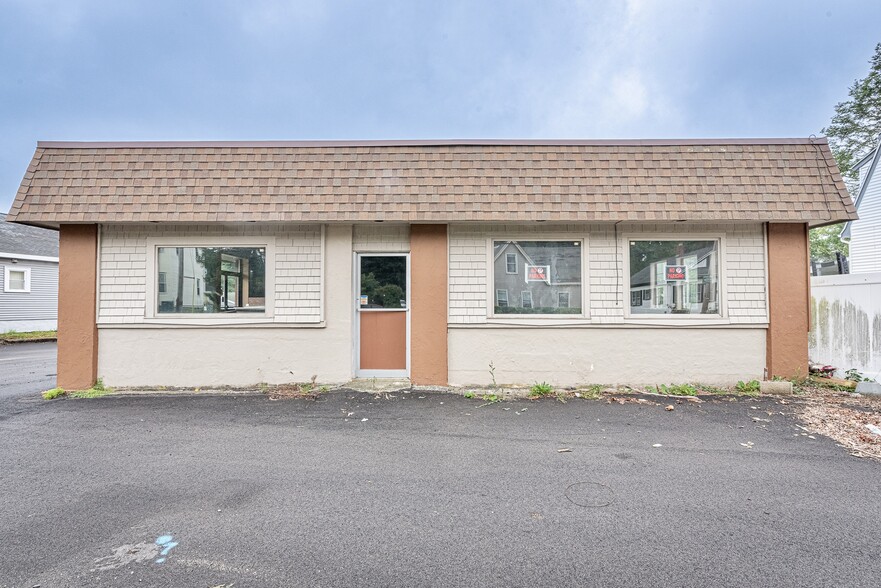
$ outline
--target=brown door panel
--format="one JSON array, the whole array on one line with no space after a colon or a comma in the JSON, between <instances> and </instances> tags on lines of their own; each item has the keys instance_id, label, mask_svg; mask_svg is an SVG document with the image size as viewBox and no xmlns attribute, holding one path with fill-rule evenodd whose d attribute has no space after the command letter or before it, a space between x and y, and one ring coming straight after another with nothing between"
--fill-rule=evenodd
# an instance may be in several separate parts
<instances>
[{"instance_id":1,"label":"brown door panel","mask_svg":"<svg viewBox=\"0 0 881 588\"><path fill-rule=\"evenodd\" d=\"M406 346L407 312L395 311L371 311L369 312L360 312L360 369L365 370L371 369L382 370L406 370Z\"/></svg>"}]
</instances>

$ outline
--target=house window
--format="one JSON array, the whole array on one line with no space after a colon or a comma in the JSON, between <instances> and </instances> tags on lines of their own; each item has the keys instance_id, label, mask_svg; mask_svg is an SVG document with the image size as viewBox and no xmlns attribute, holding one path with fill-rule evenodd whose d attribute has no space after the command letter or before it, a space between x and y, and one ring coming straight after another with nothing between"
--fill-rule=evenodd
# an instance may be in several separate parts
<instances>
[{"instance_id":1,"label":"house window","mask_svg":"<svg viewBox=\"0 0 881 588\"><path fill-rule=\"evenodd\" d=\"M653 314L657 315L674 314L721 315L719 295L719 240L631 240L630 245L630 274L629 278L630 310L631 314ZM654 296L645 297L644 292L653 292Z\"/></svg>"},{"instance_id":2,"label":"house window","mask_svg":"<svg viewBox=\"0 0 881 588\"><path fill-rule=\"evenodd\" d=\"M516 253L506 253L506 274L517 274L517 257Z\"/></svg>"},{"instance_id":3,"label":"house window","mask_svg":"<svg viewBox=\"0 0 881 588\"><path fill-rule=\"evenodd\" d=\"M504 289L496 290L496 306L501 307L508 307L509 303L508 298L508 291Z\"/></svg>"},{"instance_id":4,"label":"house window","mask_svg":"<svg viewBox=\"0 0 881 588\"><path fill-rule=\"evenodd\" d=\"M11 293L29 293L31 289L31 268L27 267L5 266L4 275L4 291Z\"/></svg>"},{"instance_id":5,"label":"house window","mask_svg":"<svg viewBox=\"0 0 881 588\"><path fill-rule=\"evenodd\" d=\"M196 314L221 313L265 313L266 248L260 247L158 247L157 252L157 313Z\"/></svg>"},{"instance_id":6,"label":"house window","mask_svg":"<svg viewBox=\"0 0 881 588\"><path fill-rule=\"evenodd\" d=\"M557 296L558 308L568 308L570 303L570 297L569 292L558 292Z\"/></svg>"},{"instance_id":7,"label":"house window","mask_svg":"<svg viewBox=\"0 0 881 588\"><path fill-rule=\"evenodd\" d=\"M493 271L494 287L497 292L494 314L528 314L533 315L582 314L582 241L547 240L533 241L495 240L493 244ZM498 291L521 291L520 306L511 306L506 296L505 305L499 302ZM561 304L560 290L565 290L566 304ZM524 267L523 276L517 273L518 267Z\"/></svg>"}]
</instances>

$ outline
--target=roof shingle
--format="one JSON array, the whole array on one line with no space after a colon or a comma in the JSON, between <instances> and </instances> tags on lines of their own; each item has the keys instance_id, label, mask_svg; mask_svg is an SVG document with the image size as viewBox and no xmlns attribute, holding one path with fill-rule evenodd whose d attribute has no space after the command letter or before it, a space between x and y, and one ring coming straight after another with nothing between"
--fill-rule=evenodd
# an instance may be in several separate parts
<instances>
[{"instance_id":1,"label":"roof shingle","mask_svg":"<svg viewBox=\"0 0 881 588\"><path fill-rule=\"evenodd\" d=\"M629 141L288 142L236 143L39 143L8 217L10 221L54 227L64 223L167 222L366 222L378 220L407 222L502 221L506 222L679 221L795 221L820 225L856 218L855 210L825 139Z\"/></svg>"}]
</instances>

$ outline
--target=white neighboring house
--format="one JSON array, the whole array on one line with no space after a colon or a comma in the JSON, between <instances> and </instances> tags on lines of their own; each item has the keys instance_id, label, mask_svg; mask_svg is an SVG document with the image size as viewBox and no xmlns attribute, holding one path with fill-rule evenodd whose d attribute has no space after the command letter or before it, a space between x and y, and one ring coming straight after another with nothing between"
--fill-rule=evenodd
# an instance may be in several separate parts
<instances>
[{"instance_id":1,"label":"white neighboring house","mask_svg":"<svg viewBox=\"0 0 881 588\"><path fill-rule=\"evenodd\" d=\"M881 272L881 173L879 161L881 157L881 139L879 139L879 145L859 162L855 166L859 173L859 188L855 201L860 220L846 222L840 238L849 242L849 255L850 273L858 273Z\"/></svg>"},{"instance_id":2,"label":"white neighboring house","mask_svg":"<svg viewBox=\"0 0 881 588\"><path fill-rule=\"evenodd\" d=\"M22 332L57 329L59 247L57 231L6 222L6 214L0 214L0 333L12 331Z\"/></svg>"}]
</instances>

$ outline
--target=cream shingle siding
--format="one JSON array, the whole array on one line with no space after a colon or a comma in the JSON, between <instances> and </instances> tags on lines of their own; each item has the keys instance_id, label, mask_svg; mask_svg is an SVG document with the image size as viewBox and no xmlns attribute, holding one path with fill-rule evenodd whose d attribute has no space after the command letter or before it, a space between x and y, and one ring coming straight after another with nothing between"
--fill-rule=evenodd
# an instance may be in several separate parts
<instances>
[{"instance_id":1,"label":"cream shingle siding","mask_svg":"<svg viewBox=\"0 0 881 588\"><path fill-rule=\"evenodd\" d=\"M273 237L275 244L275 299L274 310L275 322L314 323L321 320L321 269L322 235L320 226L278 226L264 225L236 227L209 225L156 226L146 225L103 225L101 231L98 302L98 324L134 324L144 322L146 311L147 281L155 278L147 275L148 240L180 237L183 245L201 237L215 238L230 237L254 237L257 243L261 237Z\"/></svg>"},{"instance_id":2,"label":"cream shingle siding","mask_svg":"<svg viewBox=\"0 0 881 588\"><path fill-rule=\"evenodd\" d=\"M717 234L723 239L726 288L726 320L733 324L767 324L764 232L761 223L747 224L676 224L620 224L617 231L618 241L616 246L615 229L613 225L451 225L449 232L449 323L455 325L487 323L487 294L490 276L487 266L487 239L534 235L545 237L586 239L589 273L585 284L589 302L587 311L592 324L626 323L623 304L627 300L623 294L628 282L624 272L624 256L627 250L624 235L636 236L640 233L651 234Z\"/></svg>"},{"instance_id":3,"label":"cream shingle siding","mask_svg":"<svg viewBox=\"0 0 881 588\"><path fill-rule=\"evenodd\" d=\"M354 225L353 240L353 250L357 252L409 252L410 247L409 236L409 225L398 225L373 224L369 225Z\"/></svg>"}]
</instances>

